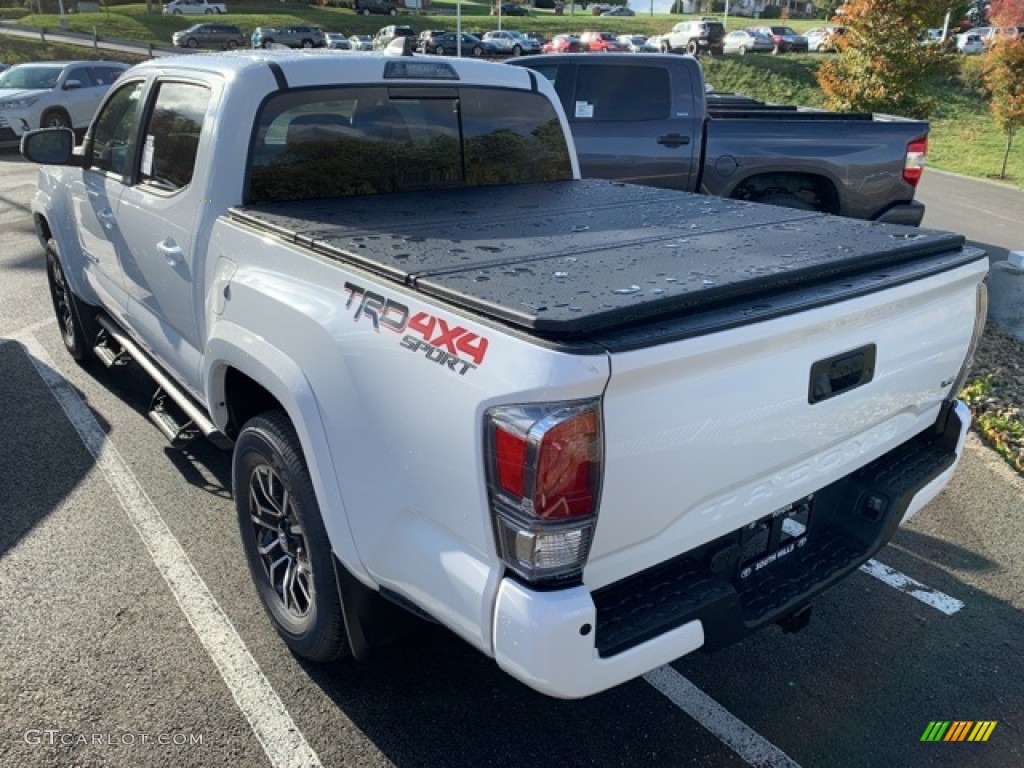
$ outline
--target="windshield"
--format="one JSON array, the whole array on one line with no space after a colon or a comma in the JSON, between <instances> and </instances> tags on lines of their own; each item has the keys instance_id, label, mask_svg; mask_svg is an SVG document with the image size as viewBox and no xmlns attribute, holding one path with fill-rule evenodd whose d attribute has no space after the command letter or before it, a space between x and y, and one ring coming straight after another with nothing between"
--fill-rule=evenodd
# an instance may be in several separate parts
<instances>
[{"instance_id":1,"label":"windshield","mask_svg":"<svg viewBox=\"0 0 1024 768\"><path fill-rule=\"evenodd\" d=\"M781 26L771 27L772 33L780 35L794 35L796 34L792 28Z\"/></svg>"},{"instance_id":2,"label":"windshield","mask_svg":"<svg viewBox=\"0 0 1024 768\"><path fill-rule=\"evenodd\" d=\"M0 88L23 89L51 89L55 87L62 71L62 67L28 66L26 67L14 67L0 74Z\"/></svg>"}]
</instances>

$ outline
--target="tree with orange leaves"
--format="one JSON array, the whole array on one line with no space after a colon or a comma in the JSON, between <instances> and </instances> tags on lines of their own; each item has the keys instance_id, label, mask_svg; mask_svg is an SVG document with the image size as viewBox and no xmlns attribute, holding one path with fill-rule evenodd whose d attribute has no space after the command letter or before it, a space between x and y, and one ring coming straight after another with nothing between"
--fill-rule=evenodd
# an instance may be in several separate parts
<instances>
[{"instance_id":1,"label":"tree with orange leaves","mask_svg":"<svg viewBox=\"0 0 1024 768\"><path fill-rule=\"evenodd\" d=\"M1000 40L987 55L984 77L990 96L989 107L996 122L1006 135L1006 142L1003 160L999 178L1005 178L1007 163L1016 131L1024 125L1024 40Z\"/></svg>"},{"instance_id":2,"label":"tree with orange leaves","mask_svg":"<svg viewBox=\"0 0 1024 768\"><path fill-rule=\"evenodd\" d=\"M934 102L923 95L923 87L930 74L942 57L941 46L918 45L919 31L936 25L936 7L933 0L850 0L845 5L841 23L847 27L847 33L837 40L838 55L819 66L817 77L829 107L841 111L887 112L914 117L926 117Z\"/></svg>"},{"instance_id":3,"label":"tree with orange leaves","mask_svg":"<svg viewBox=\"0 0 1024 768\"><path fill-rule=\"evenodd\" d=\"M1024 25L1024 0L993 0L989 6L988 17L993 24L1000 26L1009 26Z\"/></svg>"}]
</instances>

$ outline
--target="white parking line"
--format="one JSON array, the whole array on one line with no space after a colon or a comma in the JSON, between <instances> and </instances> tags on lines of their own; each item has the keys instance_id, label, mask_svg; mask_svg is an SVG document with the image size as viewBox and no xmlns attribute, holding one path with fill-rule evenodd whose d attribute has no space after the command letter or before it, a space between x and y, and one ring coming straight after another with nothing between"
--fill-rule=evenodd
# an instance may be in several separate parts
<instances>
[{"instance_id":1,"label":"white parking line","mask_svg":"<svg viewBox=\"0 0 1024 768\"><path fill-rule=\"evenodd\" d=\"M872 559L860 567L861 571L876 578L890 586L950 616L962 609L966 605L961 601L931 588L877 561Z\"/></svg>"},{"instance_id":2,"label":"white parking line","mask_svg":"<svg viewBox=\"0 0 1024 768\"><path fill-rule=\"evenodd\" d=\"M758 768L800 768L799 764L778 748L747 726L669 665L664 665L644 675L646 681L724 743L751 766Z\"/></svg>"},{"instance_id":3,"label":"white parking line","mask_svg":"<svg viewBox=\"0 0 1024 768\"><path fill-rule=\"evenodd\" d=\"M311 768L321 766L322 762L302 734L233 626L115 447L108 439L91 412L69 383L55 368L47 352L32 335L15 338L26 347L39 374L50 389L104 475L203 646L210 656L273 766L277 768Z\"/></svg>"}]
</instances>

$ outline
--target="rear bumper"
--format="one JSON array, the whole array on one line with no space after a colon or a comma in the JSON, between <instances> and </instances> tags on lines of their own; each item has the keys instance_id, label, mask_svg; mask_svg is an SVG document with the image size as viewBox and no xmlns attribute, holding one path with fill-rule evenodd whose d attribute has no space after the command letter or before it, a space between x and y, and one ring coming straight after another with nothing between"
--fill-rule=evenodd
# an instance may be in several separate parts
<instances>
[{"instance_id":1,"label":"rear bumper","mask_svg":"<svg viewBox=\"0 0 1024 768\"><path fill-rule=\"evenodd\" d=\"M916 201L911 201L913 202L897 204L887 209L875 218L874 220L879 222L912 226L919 226L923 218L925 211L925 205Z\"/></svg>"},{"instance_id":2,"label":"rear bumper","mask_svg":"<svg viewBox=\"0 0 1024 768\"><path fill-rule=\"evenodd\" d=\"M765 568L743 568L737 552L744 531L736 531L664 563L591 593L584 586L549 592L534 591L506 577L499 587L494 616L493 647L500 668L536 690L561 698L577 698L603 691L699 648L713 649L725 646L804 607L810 599L848 575L885 546L901 522L916 513L946 486L959 460L970 422L969 410L956 400L932 427L859 470L814 494L814 512L803 543Z\"/></svg>"}]
</instances>

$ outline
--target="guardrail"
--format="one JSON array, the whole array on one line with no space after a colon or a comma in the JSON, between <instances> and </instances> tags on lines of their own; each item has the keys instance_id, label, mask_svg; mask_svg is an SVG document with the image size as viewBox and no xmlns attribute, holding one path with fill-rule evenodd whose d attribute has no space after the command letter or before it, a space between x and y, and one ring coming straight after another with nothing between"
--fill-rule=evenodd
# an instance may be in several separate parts
<instances>
[{"instance_id":1,"label":"guardrail","mask_svg":"<svg viewBox=\"0 0 1024 768\"><path fill-rule=\"evenodd\" d=\"M31 27L11 22L0 22L0 34L43 42L59 43L92 48L96 52L103 50L131 53L152 58L196 52L189 49L157 45L147 42L127 41L100 37L95 32L91 35L64 29L52 29Z\"/></svg>"}]
</instances>

